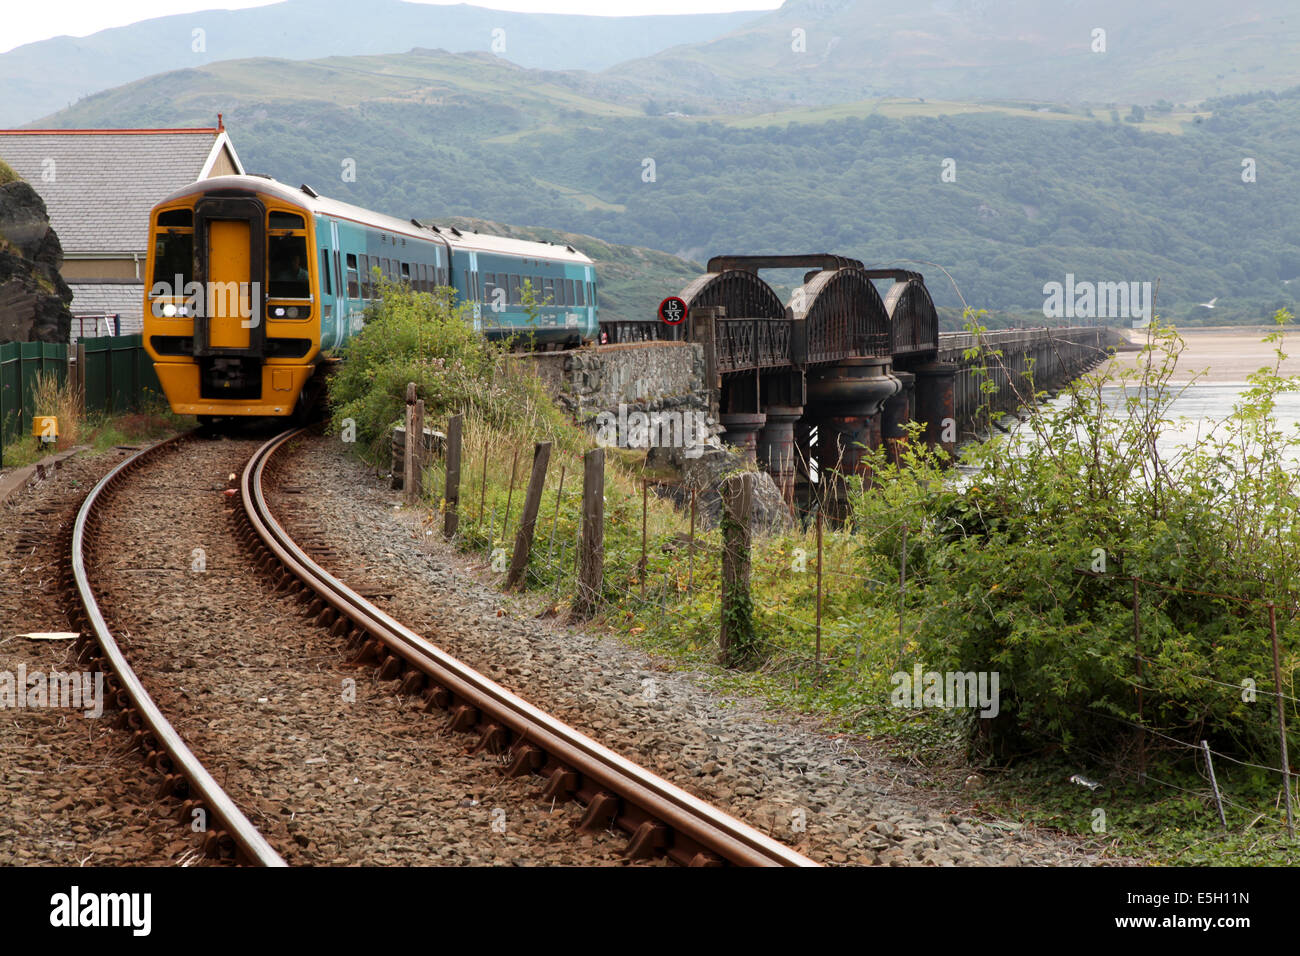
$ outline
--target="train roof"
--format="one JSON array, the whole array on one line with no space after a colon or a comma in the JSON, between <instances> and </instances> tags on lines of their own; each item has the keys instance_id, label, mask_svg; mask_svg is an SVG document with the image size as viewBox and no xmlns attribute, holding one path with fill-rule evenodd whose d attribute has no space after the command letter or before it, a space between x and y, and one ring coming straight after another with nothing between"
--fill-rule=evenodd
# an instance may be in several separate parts
<instances>
[{"instance_id":1,"label":"train roof","mask_svg":"<svg viewBox=\"0 0 1300 956\"><path fill-rule=\"evenodd\" d=\"M592 264L594 260L569 245L517 239L453 228L421 225L292 187L268 177L244 175L225 175L198 181L171 193L156 205L160 205L198 193L235 189L265 193L319 215L353 221L397 234L428 241L445 242L454 249Z\"/></svg>"}]
</instances>

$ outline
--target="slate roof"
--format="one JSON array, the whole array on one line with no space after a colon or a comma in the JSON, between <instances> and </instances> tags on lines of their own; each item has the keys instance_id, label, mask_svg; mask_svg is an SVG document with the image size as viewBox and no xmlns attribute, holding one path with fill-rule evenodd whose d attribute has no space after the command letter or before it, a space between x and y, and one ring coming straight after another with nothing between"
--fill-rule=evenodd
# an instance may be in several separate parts
<instances>
[{"instance_id":1,"label":"slate roof","mask_svg":"<svg viewBox=\"0 0 1300 956\"><path fill-rule=\"evenodd\" d=\"M77 319L78 315L90 313L119 314L122 335L142 332L142 315L144 291L143 282L125 281L121 283L68 283L74 295L70 308L74 316L71 328L71 341L75 342L80 335L84 324L86 338L108 333L106 323L88 320L83 323Z\"/></svg>"},{"instance_id":2,"label":"slate roof","mask_svg":"<svg viewBox=\"0 0 1300 956\"><path fill-rule=\"evenodd\" d=\"M42 196L66 256L88 253L146 253L149 211L162 197L200 178L219 143L229 143L223 129L213 128L178 130L0 130L0 156Z\"/></svg>"}]
</instances>

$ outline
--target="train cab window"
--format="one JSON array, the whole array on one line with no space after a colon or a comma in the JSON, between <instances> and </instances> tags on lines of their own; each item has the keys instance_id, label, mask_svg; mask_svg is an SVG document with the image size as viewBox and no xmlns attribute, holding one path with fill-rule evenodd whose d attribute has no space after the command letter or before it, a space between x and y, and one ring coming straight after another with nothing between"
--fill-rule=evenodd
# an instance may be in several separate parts
<instances>
[{"instance_id":1,"label":"train cab window","mask_svg":"<svg viewBox=\"0 0 1300 956\"><path fill-rule=\"evenodd\" d=\"M321 270L323 293L327 296L333 296L330 263L330 254L328 249L321 249Z\"/></svg>"},{"instance_id":2,"label":"train cab window","mask_svg":"<svg viewBox=\"0 0 1300 956\"><path fill-rule=\"evenodd\" d=\"M358 277L358 263L356 254L347 254L346 260L347 266L347 296L351 299L355 299L360 297L360 287Z\"/></svg>"},{"instance_id":3,"label":"train cab window","mask_svg":"<svg viewBox=\"0 0 1300 956\"><path fill-rule=\"evenodd\" d=\"M311 297L305 236L291 235L279 236L273 235L268 238L268 269L269 275L268 294L270 298L290 298L305 299Z\"/></svg>"},{"instance_id":4,"label":"train cab window","mask_svg":"<svg viewBox=\"0 0 1300 956\"><path fill-rule=\"evenodd\" d=\"M159 229L170 227L192 227L193 223L192 211L188 209L177 209L161 212L158 217L158 225Z\"/></svg>"},{"instance_id":5,"label":"train cab window","mask_svg":"<svg viewBox=\"0 0 1300 956\"><path fill-rule=\"evenodd\" d=\"M176 283L179 275L182 288L173 291L173 295L183 295L183 287L191 281L193 266L193 235L192 230L181 231L174 228L165 232L159 231L155 239L153 280L155 284L164 282L169 288Z\"/></svg>"},{"instance_id":6,"label":"train cab window","mask_svg":"<svg viewBox=\"0 0 1300 956\"><path fill-rule=\"evenodd\" d=\"M310 260L303 216L294 213L272 210L268 215L267 259L268 298L306 299L311 297L311 290L309 272Z\"/></svg>"}]
</instances>

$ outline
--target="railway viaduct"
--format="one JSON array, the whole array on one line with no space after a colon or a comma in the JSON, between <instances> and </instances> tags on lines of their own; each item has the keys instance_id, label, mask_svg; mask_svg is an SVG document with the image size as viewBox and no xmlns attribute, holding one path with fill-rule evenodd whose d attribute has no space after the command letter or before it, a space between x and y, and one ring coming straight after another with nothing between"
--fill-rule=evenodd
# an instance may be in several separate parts
<instances>
[{"instance_id":1,"label":"railway viaduct","mask_svg":"<svg viewBox=\"0 0 1300 956\"><path fill-rule=\"evenodd\" d=\"M985 332L983 345L1002 353L999 361L966 356L977 337L968 333L939 333L936 309L920 273L899 269L866 269L860 261L835 255L721 256L710 259L706 271L679 293L690 309L685 323L673 328L657 320L605 326L609 354L635 341L673 339L679 348L694 346L702 360L701 397L724 430L722 438L768 471L788 503L811 472L866 473L863 450L903 436L907 421L923 423L926 441L954 453L958 437L970 432L977 409L986 402L996 411L1014 410L1031 369L1035 389L1055 389L1102 361L1119 338L1113 330L1095 326ZM758 274L769 269L806 269L803 281L787 304ZM989 396L981 395L981 365L996 388Z\"/></svg>"}]
</instances>

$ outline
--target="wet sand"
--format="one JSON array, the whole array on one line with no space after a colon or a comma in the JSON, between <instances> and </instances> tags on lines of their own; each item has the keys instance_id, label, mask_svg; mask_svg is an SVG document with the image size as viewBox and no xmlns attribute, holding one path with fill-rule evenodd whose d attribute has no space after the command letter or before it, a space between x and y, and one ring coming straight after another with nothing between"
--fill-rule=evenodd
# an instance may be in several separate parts
<instances>
[{"instance_id":1,"label":"wet sand","mask_svg":"<svg viewBox=\"0 0 1300 956\"><path fill-rule=\"evenodd\" d=\"M1273 328L1260 326L1241 330L1211 329L1203 330L1189 329L1179 330L1186 345L1180 355L1172 381L1185 383L1194 379L1197 384L1245 384L1248 376L1262 367L1272 367L1276 358L1274 352L1277 344L1261 341ZM1282 349L1289 357L1280 367L1281 375L1300 375L1300 331L1292 328ZM1135 377L1136 363L1144 359L1140 352L1119 352L1109 367L1125 379ZM1134 344L1144 345L1148 339L1145 330L1122 330ZM1159 352L1153 358L1159 359Z\"/></svg>"}]
</instances>

